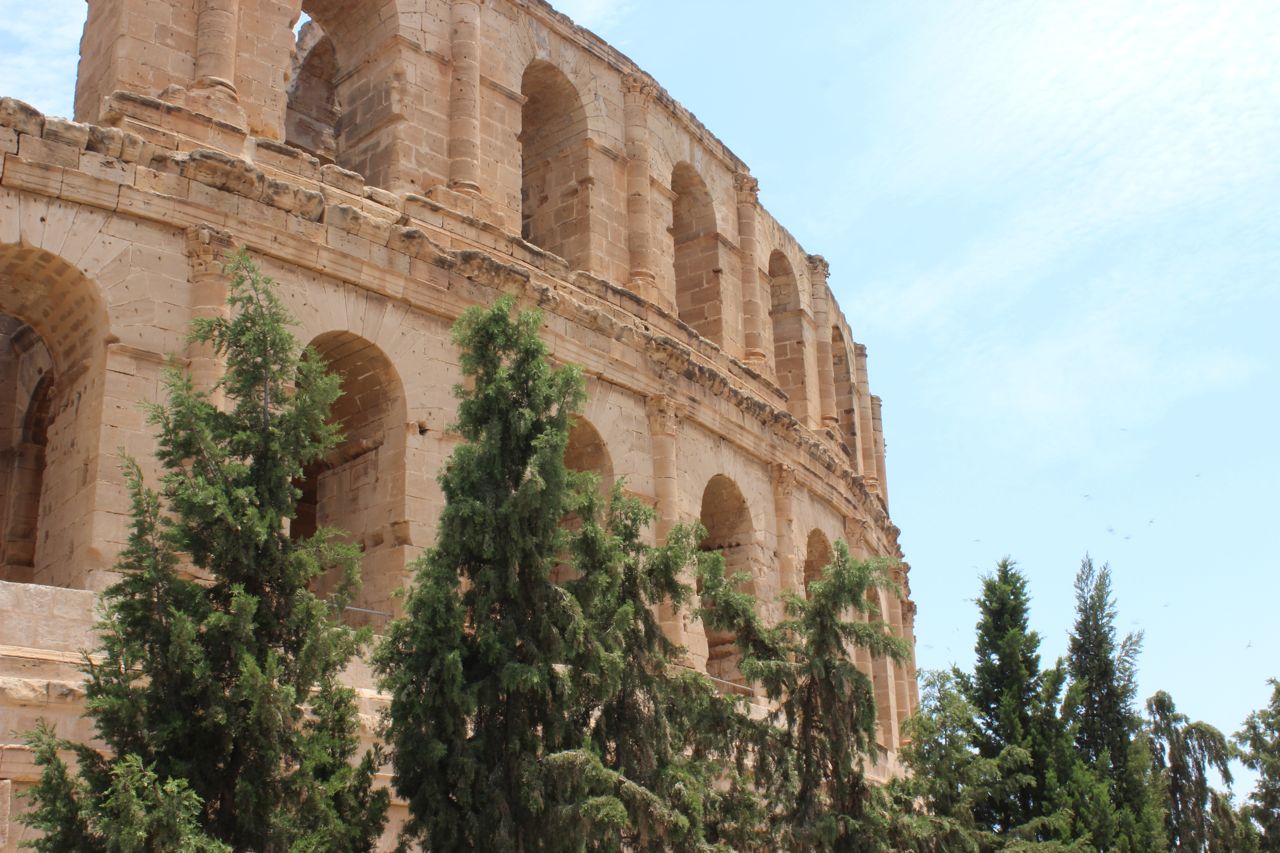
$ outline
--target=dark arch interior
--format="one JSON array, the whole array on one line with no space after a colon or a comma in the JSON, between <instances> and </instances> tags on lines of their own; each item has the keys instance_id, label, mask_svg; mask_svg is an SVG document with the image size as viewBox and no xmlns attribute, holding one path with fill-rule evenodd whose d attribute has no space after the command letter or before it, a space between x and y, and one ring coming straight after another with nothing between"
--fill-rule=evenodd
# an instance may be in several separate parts
<instances>
[{"instance_id":1,"label":"dark arch interior","mask_svg":"<svg viewBox=\"0 0 1280 853\"><path fill-rule=\"evenodd\" d=\"M770 286L770 314L772 323L774 366L779 385L789 397L792 414L801 415L806 404L805 392L804 317L800 301L799 287L791 264L783 252L775 250L770 256L768 271Z\"/></svg>"},{"instance_id":2,"label":"dark arch interior","mask_svg":"<svg viewBox=\"0 0 1280 853\"><path fill-rule=\"evenodd\" d=\"M829 540L821 530L815 529L808 536L803 574L804 586L807 595L810 584L821 579L824 569L831 563L834 553Z\"/></svg>"},{"instance_id":3,"label":"dark arch interior","mask_svg":"<svg viewBox=\"0 0 1280 853\"><path fill-rule=\"evenodd\" d=\"M753 533L749 509L742 493L735 483L725 476L717 475L710 480L704 491L699 519L707 533L700 547L705 551L717 551L724 556L726 577L739 573L751 574L750 547ZM739 685L747 686L738 666L741 658L732 633L708 629L706 633L708 646L707 674L714 678ZM740 588L754 594L754 583L750 579Z\"/></svg>"},{"instance_id":4,"label":"dark arch interior","mask_svg":"<svg viewBox=\"0 0 1280 853\"><path fill-rule=\"evenodd\" d=\"M562 257L576 268L585 268L589 247L589 187L586 156L587 124L583 103L575 87L557 67L544 61L535 61L528 66L522 78L522 93L526 99L522 109L522 128L520 136L522 171L522 237L529 242Z\"/></svg>"},{"instance_id":5,"label":"dark arch interior","mask_svg":"<svg viewBox=\"0 0 1280 853\"><path fill-rule=\"evenodd\" d=\"M674 196L671 234L674 242L674 264L676 301L679 319L693 328L702 336L719 344L723 343L722 303L720 293L720 270L718 236L713 202L704 180L690 164L680 162L673 171L671 187Z\"/></svg>"}]
</instances>

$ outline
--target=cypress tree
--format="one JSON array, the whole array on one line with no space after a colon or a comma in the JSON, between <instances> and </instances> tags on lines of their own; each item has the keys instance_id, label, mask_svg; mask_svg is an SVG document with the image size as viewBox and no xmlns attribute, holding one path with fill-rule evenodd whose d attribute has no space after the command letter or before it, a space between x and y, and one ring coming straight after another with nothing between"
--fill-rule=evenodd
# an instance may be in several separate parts
<instances>
[{"instance_id":1,"label":"cypress tree","mask_svg":"<svg viewBox=\"0 0 1280 853\"><path fill-rule=\"evenodd\" d=\"M325 421L340 385L317 358L302 353L272 285L243 252L229 262L231 317L195 321L190 340L211 345L227 364L217 389L228 403L220 407L175 366L166 371L167 402L151 409L163 474L160 492L148 490L136 463L125 464L132 497L132 533L117 565L122 578L104 593L104 614L98 625L100 659L86 663L87 708L106 753L75 745L80 775L74 779L55 751L64 744L43 728L32 739L44 771L28 822L48 833L36 850L113 850L228 849L278 853L295 850L365 851L373 848L383 823L388 797L371 789L378 756L370 751L353 767L359 744L354 693L337 679L364 639L337 619L358 581L359 552L326 529L298 542L285 532L300 495L294 484L306 466L337 445L338 429ZM324 600L309 590L313 581L330 570L344 578L338 592ZM187 564L204 580L192 580Z\"/></svg>"},{"instance_id":2,"label":"cypress tree","mask_svg":"<svg viewBox=\"0 0 1280 853\"><path fill-rule=\"evenodd\" d=\"M1116 613L1109 566L1096 567L1086 555L1075 580L1076 619L1069 637L1069 669L1072 680L1073 716L1077 723L1075 743L1084 762L1108 784L1113 814L1091 823L1094 841L1101 848L1135 852L1164 845L1159 804L1152 791L1150 751L1135 702L1137 661L1142 645L1142 633L1117 638Z\"/></svg>"},{"instance_id":3,"label":"cypress tree","mask_svg":"<svg viewBox=\"0 0 1280 853\"><path fill-rule=\"evenodd\" d=\"M1235 740L1241 751L1240 756L1243 764L1259 776L1244 808L1245 814L1261 829L1262 849L1270 853L1280 850L1280 681L1271 678L1272 694L1267 707L1251 713L1245 721L1242 730L1235 735Z\"/></svg>"},{"instance_id":4,"label":"cypress tree","mask_svg":"<svg viewBox=\"0 0 1280 853\"><path fill-rule=\"evenodd\" d=\"M806 598L786 595L784 617L776 626L765 626L758 617L753 597L737 589L744 577L724 578L722 560L704 564L703 618L710 627L733 631L743 655L741 670L775 704L753 747L756 762L753 777L765 797L773 835L785 848L839 851L886 850L887 821L883 801L865 780L865 763L875 755L875 694L870 677L855 665L854 655L859 649L900 662L906 659L907 645L888 630L867 592L888 585L882 562L853 560L844 542L838 540L831 564L824 568L821 578L810 584Z\"/></svg>"},{"instance_id":5,"label":"cypress tree","mask_svg":"<svg viewBox=\"0 0 1280 853\"><path fill-rule=\"evenodd\" d=\"M1146 701L1154 760L1165 790L1166 808L1165 820L1170 850L1201 852L1209 842L1213 828L1212 798L1215 793L1210 783L1210 775L1214 770L1228 787L1232 780L1229 765L1231 751L1224 735L1208 723L1193 722L1184 714L1178 712L1172 698L1161 690Z\"/></svg>"},{"instance_id":6,"label":"cypress tree","mask_svg":"<svg viewBox=\"0 0 1280 853\"><path fill-rule=\"evenodd\" d=\"M394 786L410 807L403 837L434 850L549 850L566 841L555 825L547 758L583 742L574 715L570 666L594 667L581 659L589 647L585 621L575 599L552 581L551 573L570 541L561 521L580 501L585 484L566 470L563 461L571 420L583 400L583 380L575 367L551 368L538 334L540 315L530 312L511 320L512 300L503 297L492 309L470 308L453 328L463 374L472 387L454 389L460 401L455 431L463 438L440 478L446 500L435 545L418 561L402 619L393 623L374 660L390 702L384 733L392 750ZM600 802L596 818L619 819L617 803Z\"/></svg>"}]
</instances>

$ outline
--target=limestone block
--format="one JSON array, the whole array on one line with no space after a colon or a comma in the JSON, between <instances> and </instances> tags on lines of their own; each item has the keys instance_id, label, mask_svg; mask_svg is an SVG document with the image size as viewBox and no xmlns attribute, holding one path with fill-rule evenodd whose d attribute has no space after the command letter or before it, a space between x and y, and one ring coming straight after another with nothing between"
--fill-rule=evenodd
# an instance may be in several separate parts
<instances>
[{"instance_id":1,"label":"limestone block","mask_svg":"<svg viewBox=\"0 0 1280 853\"><path fill-rule=\"evenodd\" d=\"M44 116L32 106L14 98L5 97L0 99L0 127L10 128L18 133L38 137L42 134L44 124Z\"/></svg>"}]
</instances>

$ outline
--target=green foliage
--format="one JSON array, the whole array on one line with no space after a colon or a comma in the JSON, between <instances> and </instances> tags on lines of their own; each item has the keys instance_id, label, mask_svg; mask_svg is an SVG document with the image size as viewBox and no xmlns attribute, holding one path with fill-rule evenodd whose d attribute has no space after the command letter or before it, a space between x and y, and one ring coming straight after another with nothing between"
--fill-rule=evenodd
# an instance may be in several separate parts
<instances>
[{"instance_id":1,"label":"green foliage","mask_svg":"<svg viewBox=\"0 0 1280 853\"><path fill-rule=\"evenodd\" d=\"M38 734L46 777L33 796L45 832L102 833L116 814L146 815L128 821L146 837L127 849L175 849L161 839L190 829L190 817L207 837L241 851L370 850L381 832L388 796L371 788L378 755L369 752L355 768L349 762L358 751L355 697L337 678L364 640L336 619L358 581L359 549L336 541L333 530L296 542L285 531L300 495L294 484L306 465L336 446L339 430L326 420L340 387L318 358L301 352L271 283L242 252L229 263L231 317L196 321L190 339L210 346L227 364L216 391L227 400L221 407L175 366L166 372L167 403L151 408L163 478L160 493L146 488L137 464L125 462L132 499L132 532L117 566L122 578L105 592L99 629L100 660L86 662L87 710L106 749L106 757L81 748L79 780L59 767L48 733ZM313 581L329 570L344 578L337 594L326 601L309 591Z\"/></svg>"},{"instance_id":2,"label":"green foliage","mask_svg":"<svg viewBox=\"0 0 1280 853\"><path fill-rule=\"evenodd\" d=\"M392 749L395 788L408 802L410 814L403 836L435 849L549 850L565 837L556 833L557 791L550 782L548 757L584 745L575 717L572 668L584 664L592 670L586 620L577 601L551 580L551 572L570 542L561 520L582 502L586 481L567 472L563 460L571 419L583 400L582 379L575 368L551 369L538 334L540 315L525 312L513 322L508 298L488 310L470 309L455 326L454 339L461 349L461 370L472 387L455 389L460 402L456 430L463 439L440 478L446 501L435 546L418 561L403 619L393 623L374 660L391 701L384 732ZM591 814L615 822L619 813L614 803L600 803Z\"/></svg>"},{"instance_id":3,"label":"green foliage","mask_svg":"<svg viewBox=\"0 0 1280 853\"><path fill-rule=\"evenodd\" d=\"M1257 783L1244 808L1245 815L1257 825L1261 832L1261 849L1269 852L1280 851L1280 681L1270 679L1272 693L1267 707L1251 713L1234 739L1240 748L1241 761L1258 775Z\"/></svg>"},{"instance_id":4,"label":"green foliage","mask_svg":"<svg viewBox=\"0 0 1280 853\"><path fill-rule=\"evenodd\" d=\"M37 808L24 817L27 825L44 833L26 846L41 852L100 851L104 853L161 853L180 850L195 853L229 853L230 847L210 838L200 827L201 800L182 779L162 780L134 754L109 764L91 750L58 739L50 728L42 724L27 739L43 772L31 795ZM75 752L79 761L106 777L106 788L96 792L85 779L74 776L58 754L59 750Z\"/></svg>"},{"instance_id":5,"label":"green foliage","mask_svg":"<svg viewBox=\"0 0 1280 853\"><path fill-rule=\"evenodd\" d=\"M1166 798L1166 829L1171 851L1202 851L1208 843L1213 832L1213 797L1215 793L1210 784L1210 772L1215 771L1228 786L1232 783L1229 765L1231 751L1227 740L1221 732L1206 723L1192 721L1177 710L1171 696L1160 690L1146 702L1153 749L1153 762L1163 782Z\"/></svg>"},{"instance_id":6,"label":"green foliage","mask_svg":"<svg viewBox=\"0 0 1280 853\"><path fill-rule=\"evenodd\" d=\"M1072 735L1059 710L1065 677L1061 666L1041 672L1038 635L1029 629L1029 601L1025 577L1008 558L998 562L995 573L984 579L975 647L976 661L973 675L963 679L964 691L977 712L974 745L979 756L1008 768L1003 778L974 803L974 817L978 829L998 836L1040 841L1061 841L1071 836L1071 801L1081 794L1065 788L1071 778L1082 778L1080 768L1072 766L1078 759L1065 744Z\"/></svg>"},{"instance_id":7,"label":"green foliage","mask_svg":"<svg viewBox=\"0 0 1280 853\"><path fill-rule=\"evenodd\" d=\"M837 542L832 562L809 587L807 598L786 596L784 619L767 628L758 617L752 597L738 590L743 577L724 577L722 560L703 563L702 619L711 628L733 631L743 655L740 669L775 705L754 747L754 780L765 797L772 834L785 848L842 851L885 850L886 820L882 805L865 780L864 761L875 754L875 694L870 678L854 663L854 651L864 648L871 656L906 661L910 650L881 620L867 591L890 585L882 562L852 560L844 542Z\"/></svg>"}]
</instances>

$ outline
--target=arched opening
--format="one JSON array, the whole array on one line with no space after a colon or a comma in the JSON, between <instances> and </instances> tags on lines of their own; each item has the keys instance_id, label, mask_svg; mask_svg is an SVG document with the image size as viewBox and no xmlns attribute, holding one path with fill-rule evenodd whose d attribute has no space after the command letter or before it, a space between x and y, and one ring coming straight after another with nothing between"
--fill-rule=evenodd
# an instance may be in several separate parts
<instances>
[{"instance_id":1,"label":"arched opening","mask_svg":"<svg viewBox=\"0 0 1280 853\"><path fill-rule=\"evenodd\" d=\"M723 345L723 309L720 284L719 240L713 202L704 180L689 163L680 163L674 169L671 182L673 219L671 231L674 243L674 255L676 302L679 319L697 331L700 336Z\"/></svg>"},{"instance_id":2,"label":"arched opening","mask_svg":"<svg viewBox=\"0 0 1280 853\"><path fill-rule=\"evenodd\" d=\"M329 414L332 421L342 425L343 442L323 459L308 467L300 484L302 494L290 532L296 539L313 535L319 528L332 528L362 547L362 584L345 617L350 624L381 627L393 612L393 595L401 583L409 528L404 518L405 470L405 402L399 377L386 355L372 343L350 332L329 332L314 339L312 349L342 381L342 394ZM327 575L318 581L317 592L331 592L339 578Z\"/></svg>"},{"instance_id":3,"label":"arched opening","mask_svg":"<svg viewBox=\"0 0 1280 853\"><path fill-rule=\"evenodd\" d=\"M572 425L564 456L565 467L572 471L595 474L598 478L598 490L602 498L606 497L614 482L612 461L605 442L593 425L583 417L577 417ZM563 583L576 577L571 567L566 561L560 561L552 571L552 582ZM581 519L575 514L571 514L562 522L566 528L577 531L581 525Z\"/></svg>"},{"instance_id":4,"label":"arched opening","mask_svg":"<svg viewBox=\"0 0 1280 853\"><path fill-rule=\"evenodd\" d=\"M91 546L93 492L97 477L89 475L97 458L108 319L95 287L78 269L52 254L29 246L0 246L0 580L70 587L83 582L84 559Z\"/></svg>"},{"instance_id":5,"label":"arched opening","mask_svg":"<svg viewBox=\"0 0 1280 853\"><path fill-rule=\"evenodd\" d=\"M830 541L820 529L813 529L808 536L803 574L805 591L807 596L810 585L814 582L821 579L826 568L832 561L834 554Z\"/></svg>"},{"instance_id":6,"label":"arched opening","mask_svg":"<svg viewBox=\"0 0 1280 853\"><path fill-rule=\"evenodd\" d=\"M574 268L585 269L589 248L589 184L587 173L587 125L585 109L576 88L558 68L545 61L534 61L524 72L521 91L525 98L521 113L522 127L520 136L522 171L522 236L525 240L565 259Z\"/></svg>"},{"instance_id":7,"label":"arched opening","mask_svg":"<svg viewBox=\"0 0 1280 853\"><path fill-rule=\"evenodd\" d=\"M789 411L798 417L802 417L808 409L805 382L804 317L801 306L799 288L791 263L781 251L774 250L770 256L768 268L771 301L770 314L772 322L775 373L779 385L789 397Z\"/></svg>"},{"instance_id":8,"label":"arched opening","mask_svg":"<svg viewBox=\"0 0 1280 853\"><path fill-rule=\"evenodd\" d=\"M860 472L861 467L858 440L856 388L851 353L839 325L832 325L832 359L836 409L841 441L845 443L855 462L855 469Z\"/></svg>"},{"instance_id":9,"label":"arched opening","mask_svg":"<svg viewBox=\"0 0 1280 853\"><path fill-rule=\"evenodd\" d=\"M612 487L614 479L612 461L606 445L598 430L585 418L577 417L571 427L564 457L565 466L573 471L595 473L599 479L599 487L602 493L607 493Z\"/></svg>"},{"instance_id":10,"label":"arched opening","mask_svg":"<svg viewBox=\"0 0 1280 853\"><path fill-rule=\"evenodd\" d=\"M750 557L753 537L753 529L749 508L741 491L733 481L722 475L716 475L707 484L702 499L700 520L707 533L700 546L702 551L717 551L723 555L725 562L725 576L730 577L739 573L746 573L749 579L738 589L754 594L755 588ZM706 636L708 647L707 674L721 681L746 687L746 682L738 667L741 657L733 633L707 629Z\"/></svg>"},{"instance_id":11,"label":"arched opening","mask_svg":"<svg viewBox=\"0 0 1280 853\"><path fill-rule=\"evenodd\" d=\"M307 20L298 31L291 79L289 85L286 118L286 142L315 156L323 163L336 163L338 159L338 140L341 109L338 99L336 80L338 69L336 51L332 41L315 20Z\"/></svg>"},{"instance_id":12,"label":"arched opening","mask_svg":"<svg viewBox=\"0 0 1280 853\"><path fill-rule=\"evenodd\" d=\"M32 582L34 574L40 501L46 461L45 457L54 374L52 358L46 345L30 326L10 315L0 315L0 496L0 580L15 582Z\"/></svg>"}]
</instances>

